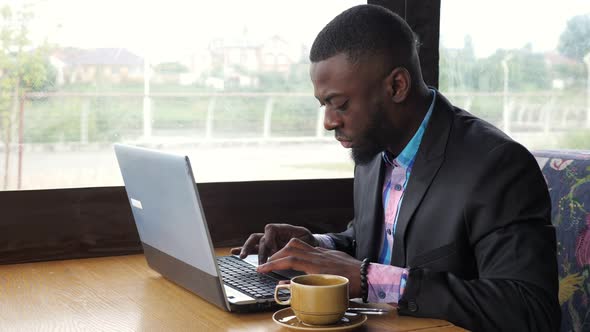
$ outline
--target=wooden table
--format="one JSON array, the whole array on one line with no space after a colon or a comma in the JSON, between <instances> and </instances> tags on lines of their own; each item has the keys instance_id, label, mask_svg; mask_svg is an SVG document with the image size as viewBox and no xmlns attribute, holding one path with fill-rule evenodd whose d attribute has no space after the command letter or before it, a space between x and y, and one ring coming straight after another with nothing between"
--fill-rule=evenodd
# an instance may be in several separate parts
<instances>
[{"instance_id":1,"label":"wooden table","mask_svg":"<svg viewBox=\"0 0 590 332\"><path fill-rule=\"evenodd\" d=\"M147 266L143 255L122 256L9 265L0 266L0 331L7 331L224 331L286 331L271 320L272 312L249 314L234 314L223 311L167 280ZM445 321L407 317L398 317L395 311L385 316L369 316L368 322L358 331L442 331L447 332L463 330ZM227 254L227 249L219 249L217 254Z\"/></svg>"}]
</instances>

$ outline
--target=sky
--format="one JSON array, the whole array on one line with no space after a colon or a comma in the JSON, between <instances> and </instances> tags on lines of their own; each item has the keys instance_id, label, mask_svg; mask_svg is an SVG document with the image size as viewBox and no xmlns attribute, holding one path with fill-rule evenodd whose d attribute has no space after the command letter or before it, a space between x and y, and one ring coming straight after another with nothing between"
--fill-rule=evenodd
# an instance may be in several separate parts
<instances>
[{"instance_id":1,"label":"sky","mask_svg":"<svg viewBox=\"0 0 590 332\"><path fill-rule=\"evenodd\" d=\"M310 45L318 32L326 23L343 10L364 1L354 0L304 0L296 1L262 0L240 1L158 0L149 1L127 0L32 0L37 15L31 26L33 40L38 41L46 39L59 45L88 48L103 47L122 47L151 58L156 62L170 60L176 57L207 49L210 39L226 36L240 37L246 29L249 38L259 41L276 34L295 44ZM562 0L558 2L550 0L441 0L441 43L444 47L461 48L466 34L473 38L476 54L480 57L488 56L499 48L520 48L530 41L534 51L546 51L555 49L560 35L565 28L567 20L576 15L590 13L590 0ZM21 3L25 0L0 0L0 5Z\"/></svg>"},{"instance_id":2,"label":"sky","mask_svg":"<svg viewBox=\"0 0 590 332\"><path fill-rule=\"evenodd\" d=\"M229 1L169 0L146 1L128 0L103 0L99 1L77 0L36 0L38 13L35 23L36 40L41 39L43 35L49 35L49 40L62 45L82 47L124 47L140 53L148 53L155 59L171 57L183 53L206 49L211 39L226 36L240 37L246 29L250 38L260 41L277 34L296 44L310 45L317 34L325 24L342 11L364 1L338 0L328 0L279 1L275 0Z\"/></svg>"}]
</instances>

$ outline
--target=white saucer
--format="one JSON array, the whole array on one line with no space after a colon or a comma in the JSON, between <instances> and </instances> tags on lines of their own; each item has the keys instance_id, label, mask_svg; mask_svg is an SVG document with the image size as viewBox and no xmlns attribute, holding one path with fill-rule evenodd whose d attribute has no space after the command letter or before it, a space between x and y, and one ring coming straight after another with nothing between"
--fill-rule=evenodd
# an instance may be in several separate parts
<instances>
[{"instance_id":1,"label":"white saucer","mask_svg":"<svg viewBox=\"0 0 590 332\"><path fill-rule=\"evenodd\" d=\"M328 325L311 325L305 324L299 321L289 306L288 308L282 309L274 313L272 317L274 322L279 325L293 330L310 331L344 331L352 329L361 325L366 322L367 316L363 314L347 313L339 322Z\"/></svg>"}]
</instances>

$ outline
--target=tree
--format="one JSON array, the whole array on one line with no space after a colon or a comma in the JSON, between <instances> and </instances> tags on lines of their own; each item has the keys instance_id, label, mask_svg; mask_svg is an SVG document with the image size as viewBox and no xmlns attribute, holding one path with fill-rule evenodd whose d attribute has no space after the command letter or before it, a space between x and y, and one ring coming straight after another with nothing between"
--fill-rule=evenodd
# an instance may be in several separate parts
<instances>
[{"instance_id":1,"label":"tree","mask_svg":"<svg viewBox=\"0 0 590 332\"><path fill-rule=\"evenodd\" d=\"M567 23L566 28L560 36L558 47L559 52L563 55L582 62L583 57L590 52L590 14L573 16Z\"/></svg>"},{"instance_id":2,"label":"tree","mask_svg":"<svg viewBox=\"0 0 590 332\"><path fill-rule=\"evenodd\" d=\"M18 129L19 156L18 179L18 188L20 184L22 163L24 118L24 105L27 92L40 90L43 86L52 85L51 76L56 74L48 69L47 58L48 46L33 48L29 36L28 24L33 17L31 10L25 5L14 10L11 6L6 5L0 9L0 116L1 126L0 139L4 144L4 171L3 186L6 190L8 186L11 147L11 143L14 139L16 129ZM17 128L17 115L19 120Z\"/></svg>"},{"instance_id":3,"label":"tree","mask_svg":"<svg viewBox=\"0 0 590 332\"><path fill-rule=\"evenodd\" d=\"M519 49L511 50L513 57L509 64L511 79L510 88L514 91L540 91L549 89L551 86L551 81L549 72L542 53L534 53L532 50L532 45L528 42L523 48Z\"/></svg>"},{"instance_id":4,"label":"tree","mask_svg":"<svg viewBox=\"0 0 590 332\"><path fill-rule=\"evenodd\" d=\"M441 46L440 53L440 85L442 90L451 92L454 91L468 91L477 90L478 73L477 72L477 61L475 54L473 41L471 35L465 35L463 48L459 49L447 49Z\"/></svg>"},{"instance_id":5,"label":"tree","mask_svg":"<svg viewBox=\"0 0 590 332\"><path fill-rule=\"evenodd\" d=\"M503 76L501 62L508 54L512 54L513 58L509 63L510 73L510 91L530 91L548 89L550 85L549 73L542 54L533 52L531 44L527 44L520 49L498 49L492 54L485 58L476 58L471 38L466 37L463 49L450 49L440 48L440 84L441 90L449 92L488 91L501 91L503 86Z\"/></svg>"}]
</instances>

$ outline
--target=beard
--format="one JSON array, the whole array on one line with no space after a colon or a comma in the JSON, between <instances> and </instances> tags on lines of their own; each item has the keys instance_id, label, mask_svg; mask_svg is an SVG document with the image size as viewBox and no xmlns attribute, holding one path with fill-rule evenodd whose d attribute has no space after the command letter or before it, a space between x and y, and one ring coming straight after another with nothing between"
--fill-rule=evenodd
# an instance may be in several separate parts
<instances>
[{"instance_id":1,"label":"beard","mask_svg":"<svg viewBox=\"0 0 590 332\"><path fill-rule=\"evenodd\" d=\"M388 146L399 139L398 130L391 125L386 117L384 109L381 105L377 105L376 112L372 114L368 126L360 135L356 143L351 150L351 157L356 165L365 165L372 161L376 155L386 150Z\"/></svg>"}]
</instances>

